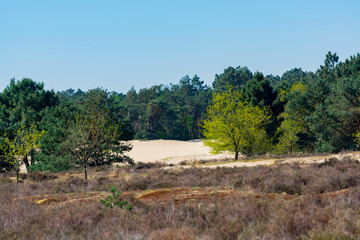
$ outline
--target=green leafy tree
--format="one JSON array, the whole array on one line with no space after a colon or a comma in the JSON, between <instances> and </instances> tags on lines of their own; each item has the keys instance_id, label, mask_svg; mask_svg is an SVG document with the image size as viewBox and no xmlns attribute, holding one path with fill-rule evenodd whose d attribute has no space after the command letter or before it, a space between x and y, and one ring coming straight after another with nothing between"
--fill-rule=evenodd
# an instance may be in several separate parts
<instances>
[{"instance_id":1,"label":"green leafy tree","mask_svg":"<svg viewBox=\"0 0 360 240\"><path fill-rule=\"evenodd\" d=\"M298 134L300 133L301 129L301 125L297 122L294 120L289 119L285 119L281 124L281 125L278 131L279 131L280 135L281 133L278 144L276 146L275 151L279 153L292 153L298 151L298 147L297 143L299 139Z\"/></svg>"},{"instance_id":2,"label":"green leafy tree","mask_svg":"<svg viewBox=\"0 0 360 240\"><path fill-rule=\"evenodd\" d=\"M37 131L33 126L29 129L25 128L25 126L21 126L14 134L15 138L10 140L5 134L4 139L2 147L4 153L6 153L5 157L8 163L12 164L16 168L17 178L17 182L19 182L19 173L21 164L20 160L21 158L27 168L34 163L33 157L32 156L30 164L28 160L28 154L32 155L36 148L40 148L40 141L43 135L44 135L44 131Z\"/></svg>"},{"instance_id":3,"label":"green leafy tree","mask_svg":"<svg viewBox=\"0 0 360 240\"><path fill-rule=\"evenodd\" d=\"M261 108L257 106L253 106L242 100L243 99L238 90L233 91L230 87L227 92L219 93L213 95L213 103L207 108L207 119L203 121L204 135L206 139L204 144L211 147L214 153L217 153L223 151L230 151L235 153L235 159L238 159L239 153L249 156L259 153L264 153L270 149L270 143L264 129L265 124L269 121L270 117L265 108Z\"/></svg>"},{"instance_id":4,"label":"green leafy tree","mask_svg":"<svg viewBox=\"0 0 360 240\"><path fill-rule=\"evenodd\" d=\"M80 113L76 118L76 122L74 126L71 130L66 142L71 154L77 158L83 167L85 180L87 180L87 166L90 165L94 166L98 165L109 164L113 162L126 162L131 163L134 161L124 154L124 153L131 150L131 144L121 140L121 135L120 122L112 119L111 117L107 92L101 89L94 89L87 92L82 104Z\"/></svg>"},{"instance_id":5,"label":"green leafy tree","mask_svg":"<svg viewBox=\"0 0 360 240\"><path fill-rule=\"evenodd\" d=\"M16 158L11 153L10 143L8 139L7 138L3 136L1 139L0 148L0 172L7 172L11 170L16 164Z\"/></svg>"}]
</instances>

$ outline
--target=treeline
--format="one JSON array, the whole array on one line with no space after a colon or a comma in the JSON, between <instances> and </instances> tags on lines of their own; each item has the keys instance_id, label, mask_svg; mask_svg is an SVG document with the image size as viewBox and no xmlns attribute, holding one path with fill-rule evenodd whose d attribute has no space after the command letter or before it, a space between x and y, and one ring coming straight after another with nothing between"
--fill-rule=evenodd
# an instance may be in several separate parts
<instances>
[{"instance_id":1,"label":"treeline","mask_svg":"<svg viewBox=\"0 0 360 240\"><path fill-rule=\"evenodd\" d=\"M202 137L200 125L206 114L206 109L212 98L212 89L201 81L199 77L195 75L193 78L186 76L181 79L178 84L167 86L159 85L146 89L141 89L138 93L133 89L127 92L123 99L122 103L128 114L127 118L132 124L132 128L135 139L167 139L188 140Z\"/></svg>"},{"instance_id":2,"label":"treeline","mask_svg":"<svg viewBox=\"0 0 360 240\"><path fill-rule=\"evenodd\" d=\"M357 150L360 143L360 55L353 56L340 63L338 55L330 52L326 56L324 63L316 72L305 72L300 69L296 68L286 72L280 77L271 75L265 76L261 73L257 72L253 74L246 68L227 68L222 75L217 75L213 85L215 94L208 110L208 118L204 122L204 132L206 137L215 140L207 141L208 145L213 147L214 151L229 150L235 152L235 159L238 152L246 155L263 154L268 152L279 153L306 152L338 152L344 150Z\"/></svg>"},{"instance_id":3,"label":"treeline","mask_svg":"<svg viewBox=\"0 0 360 240\"><path fill-rule=\"evenodd\" d=\"M270 152L336 152L347 149L354 150L358 148L360 120L360 55L353 56L340 63L338 56L329 52L324 62L316 72L305 72L300 68L291 69L280 76L269 75L265 76L259 72L252 73L247 67L229 67L222 73L216 75L212 86L208 86L197 76L191 77L185 76L178 83L167 86L159 85L137 91L132 88L126 93L109 92L100 88L87 91L69 89L65 91L57 92L44 89L44 84L26 78L19 81L11 80L9 85L0 93L0 110L1 172L9 169L14 165L14 161L8 161L12 148L23 147L23 159L29 169L38 170L60 170L84 163L71 148L78 144L76 150L85 143L88 147L91 142L98 141L96 134L107 132L110 128L117 133L112 137L113 143L98 142L99 146L108 146L101 149L103 152L110 151L116 141L134 139L169 139L186 140L204 137L203 124L207 116L208 106L212 104L214 93L228 93L229 88L240 93L242 99L252 106L267 109L268 119L264 129L271 144ZM109 163L109 155L95 153L87 158L88 165ZM74 132L87 131L88 140L81 142ZM119 155L132 148L128 146L119 150ZM105 129L96 129L95 124L100 124ZM94 126L87 130L81 126ZM22 146L26 139L27 135L27 147Z\"/></svg>"}]
</instances>

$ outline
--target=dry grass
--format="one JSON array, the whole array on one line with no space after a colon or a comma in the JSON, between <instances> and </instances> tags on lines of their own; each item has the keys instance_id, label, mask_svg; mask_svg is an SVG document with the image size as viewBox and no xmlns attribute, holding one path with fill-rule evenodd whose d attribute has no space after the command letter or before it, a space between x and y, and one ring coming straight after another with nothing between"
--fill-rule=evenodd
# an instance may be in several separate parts
<instances>
[{"instance_id":1,"label":"dry grass","mask_svg":"<svg viewBox=\"0 0 360 240\"><path fill-rule=\"evenodd\" d=\"M261 166L249 168L224 168L208 169L200 168L178 169L163 169L155 166L138 168L134 167L108 168L101 170L91 169L92 173L99 173L87 183L77 177L78 172L60 173L57 179L40 176L41 181L33 180L29 177L21 184L7 181L8 175L1 175L0 194L0 239L360 239L360 163L349 158L341 161L333 159L321 164L313 164L303 168L296 164L280 164L272 166ZM118 208L111 209L98 202L98 193L107 190L115 184L134 205L133 211L129 211ZM71 201L67 204L57 204L43 205L21 199L43 199L50 196L57 200L72 196L84 199L80 201ZM160 196L171 192L177 198L189 196L194 192L194 197L177 204L173 201L162 201ZM157 201L146 201L152 196L157 196ZM224 192L223 197L216 197L217 192ZM196 202L190 199L196 199L195 193L199 193Z\"/></svg>"},{"instance_id":2,"label":"dry grass","mask_svg":"<svg viewBox=\"0 0 360 240\"><path fill-rule=\"evenodd\" d=\"M257 155L248 157L244 156L240 156L238 160L234 160L234 157L222 158L207 159L205 160L201 159L197 160L182 160L177 164L183 166L188 165L194 166L209 165L213 165L229 163L242 162L255 162L267 160L272 160L282 162L286 159L288 160L291 159L307 158L312 157L317 157L321 158L326 157L333 155L334 154L328 153L290 153L286 154L275 154ZM343 152L340 154L346 154L351 152Z\"/></svg>"}]
</instances>

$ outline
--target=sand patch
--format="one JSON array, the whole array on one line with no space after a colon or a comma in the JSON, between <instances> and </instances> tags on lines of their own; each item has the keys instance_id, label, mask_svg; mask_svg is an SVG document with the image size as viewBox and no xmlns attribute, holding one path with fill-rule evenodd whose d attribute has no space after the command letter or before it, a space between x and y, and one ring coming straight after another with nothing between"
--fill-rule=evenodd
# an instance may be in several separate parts
<instances>
[{"instance_id":1,"label":"sand patch","mask_svg":"<svg viewBox=\"0 0 360 240\"><path fill-rule=\"evenodd\" d=\"M215 154L210 154L211 148L204 146L203 141L199 140L184 141L172 140L152 140L144 141L132 140L133 148L128 154L135 162L163 162L176 164L184 160L205 160L227 158L234 158L233 154L229 153Z\"/></svg>"}]
</instances>

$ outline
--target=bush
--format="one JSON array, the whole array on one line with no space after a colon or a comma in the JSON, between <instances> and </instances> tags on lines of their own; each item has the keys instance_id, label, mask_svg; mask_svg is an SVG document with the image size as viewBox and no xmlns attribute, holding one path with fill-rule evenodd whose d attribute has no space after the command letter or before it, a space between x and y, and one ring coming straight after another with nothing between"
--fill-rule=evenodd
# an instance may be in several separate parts
<instances>
[{"instance_id":1,"label":"bush","mask_svg":"<svg viewBox=\"0 0 360 240\"><path fill-rule=\"evenodd\" d=\"M120 196L122 192L118 191L117 190L115 185L114 184L110 190L110 191L112 195L107 196L107 198L103 199L100 200L100 202L104 203L105 206L111 208L118 207L131 211L132 209L132 204L131 204L124 200L117 200L119 196Z\"/></svg>"},{"instance_id":2,"label":"bush","mask_svg":"<svg viewBox=\"0 0 360 240\"><path fill-rule=\"evenodd\" d=\"M59 178L55 175L50 173L40 172L29 172L28 174L28 178L31 180L38 182L44 181L47 180L51 180Z\"/></svg>"},{"instance_id":3,"label":"bush","mask_svg":"<svg viewBox=\"0 0 360 240\"><path fill-rule=\"evenodd\" d=\"M167 166L168 166L167 164L159 162L151 163L137 162L134 166L134 167L136 170L143 169L160 168Z\"/></svg>"},{"instance_id":4,"label":"bush","mask_svg":"<svg viewBox=\"0 0 360 240\"><path fill-rule=\"evenodd\" d=\"M73 156L69 155L62 156L46 155L42 153L40 153L35 155L35 160L36 164L29 167L28 170L33 171L43 171L54 172L58 172L71 169L72 168L74 168L76 160Z\"/></svg>"}]
</instances>

